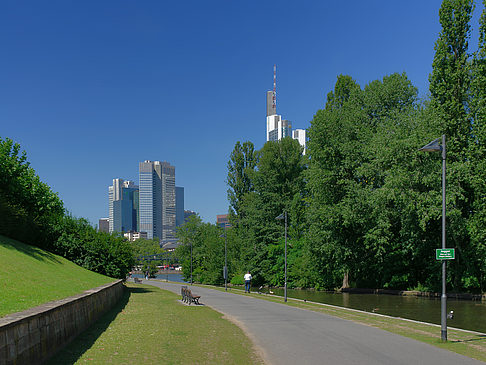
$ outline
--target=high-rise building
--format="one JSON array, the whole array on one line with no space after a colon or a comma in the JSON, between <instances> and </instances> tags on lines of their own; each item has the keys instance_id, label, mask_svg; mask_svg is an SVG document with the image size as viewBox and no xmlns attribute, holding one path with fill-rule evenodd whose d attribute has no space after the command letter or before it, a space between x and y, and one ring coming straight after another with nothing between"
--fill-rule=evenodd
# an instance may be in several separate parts
<instances>
[{"instance_id":1,"label":"high-rise building","mask_svg":"<svg viewBox=\"0 0 486 365\"><path fill-rule=\"evenodd\" d=\"M109 187L109 232L126 232L131 230L136 231L138 226L139 189L132 181L125 180L117 178L118 179L113 179L113 185Z\"/></svg>"},{"instance_id":2,"label":"high-rise building","mask_svg":"<svg viewBox=\"0 0 486 365\"><path fill-rule=\"evenodd\" d=\"M175 234L176 220L176 200L175 177L175 167L170 165L168 162L152 161L147 160L139 163L139 174L140 196L139 200L140 220L139 232L147 232L148 240L157 237L163 240L173 238Z\"/></svg>"},{"instance_id":3,"label":"high-rise building","mask_svg":"<svg viewBox=\"0 0 486 365\"><path fill-rule=\"evenodd\" d=\"M274 64L274 78L273 91L267 91L266 98L266 141L278 141L286 137L291 137L299 141L300 145L304 147L304 153L305 155L306 143L306 131L302 129L298 129L292 132L292 126L289 120L282 119L282 116L277 114L276 105L276 67Z\"/></svg>"},{"instance_id":4,"label":"high-rise building","mask_svg":"<svg viewBox=\"0 0 486 365\"><path fill-rule=\"evenodd\" d=\"M229 220L229 216L228 214L224 214L222 215L217 215L217 221L216 223L219 227L224 228L228 228L231 226Z\"/></svg>"},{"instance_id":5,"label":"high-rise building","mask_svg":"<svg viewBox=\"0 0 486 365\"><path fill-rule=\"evenodd\" d=\"M183 223L184 225L184 188L182 187L176 187L176 225L177 227L182 225Z\"/></svg>"},{"instance_id":6,"label":"high-rise building","mask_svg":"<svg viewBox=\"0 0 486 365\"><path fill-rule=\"evenodd\" d=\"M193 211L189 210L184 210L184 222L187 222L188 221L190 216L195 215L197 215L197 213Z\"/></svg>"},{"instance_id":7,"label":"high-rise building","mask_svg":"<svg viewBox=\"0 0 486 365\"><path fill-rule=\"evenodd\" d=\"M102 232L109 233L109 218L100 218L99 221L98 227L98 231Z\"/></svg>"},{"instance_id":8,"label":"high-rise building","mask_svg":"<svg viewBox=\"0 0 486 365\"><path fill-rule=\"evenodd\" d=\"M306 152L306 130L304 129L296 129L292 131L292 138L298 140L299 144L304 148L303 152L304 156Z\"/></svg>"}]
</instances>

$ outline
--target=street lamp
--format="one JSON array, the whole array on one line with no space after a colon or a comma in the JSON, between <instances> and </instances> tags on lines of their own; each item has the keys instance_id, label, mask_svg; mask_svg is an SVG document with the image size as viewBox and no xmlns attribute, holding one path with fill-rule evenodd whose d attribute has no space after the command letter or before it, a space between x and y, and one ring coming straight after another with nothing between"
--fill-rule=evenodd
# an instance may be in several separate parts
<instances>
[{"instance_id":1,"label":"street lamp","mask_svg":"<svg viewBox=\"0 0 486 365\"><path fill-rule=\"evenodd\" d=\"M225 282L225 291L227 291L227 278L228 274L227 265L227 238L226 227L226 223L224 226L224 234L219 237L225 237L225 264L223 270L223 274Z\"/></svg>"},{"instance_id":2,"label":"street lamp","mask_svg":"<svg viewBox=\"0 0 486 365\"><path fill-rule=\"evenodd\" d=\"M285 211L277 217L275 219L280 220L284 219L285 223L285 268L284 287L284 301L287 302L287 212Z\"/></svg>"},{"instance_id":3,"label":"street lamp","mask_svg":"<svg viewBox=\"0 0 486 365\"><path fill-rule=\"evenodd\" d=\"M191 270L190 283L192 286L193 282L193 274L192 276L193 268L193 247L192 238L190 241L191 257Z\"/></svg>"},{"instance_id":4,"label":"street lamp","mask_svg":"<svg viewBox=\"0 0 486 365\"><path fill-rule=\"evenodd\" d=\"M442 249L446 249L446 144L445 135L442 135L442 145L439 144L439 138L436 139L420 149L420 151L431 152L442 152ZM442 284L441 307L441 340L445 342L447 339L447 316L446 312L447 306L446 283L446 260L442 260Z\"/></svg>"}]
</instances>

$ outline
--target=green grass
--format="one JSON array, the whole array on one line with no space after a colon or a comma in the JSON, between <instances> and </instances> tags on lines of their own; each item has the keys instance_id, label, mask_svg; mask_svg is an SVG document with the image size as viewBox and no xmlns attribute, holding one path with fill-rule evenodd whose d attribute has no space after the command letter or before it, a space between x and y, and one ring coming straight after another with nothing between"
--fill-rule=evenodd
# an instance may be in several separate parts
<instances>
[{"instance_id":1,"label":"green grass","mask_svg":"<svg viewBox=\"0 0 486 365\"><path fill-rule=\"evenodd\" d=\"M239 327L227 320L219 313L205 306L188 306L181 303L178 295L152 286L127 283L128 289L124 298L118 305L93 326L82 334L63 350L50 360L49 364L79 364L88 362L94 364L263 364L262 359L256 354L251 342Z\"/></svg>"},{"instance_id":2,"label":"green grass","mask_svg":"<svg viewBox=\"0 0 486 365\"><path fill-rule=\"evenodd\" d=\"M113 281L114 279L86 270L61 257L42 250L33 246L27 245L0 235L0 290L2 294L0 298L0 317L17 312L51 301L65 298Z\"/></svg>"}]
</instances>

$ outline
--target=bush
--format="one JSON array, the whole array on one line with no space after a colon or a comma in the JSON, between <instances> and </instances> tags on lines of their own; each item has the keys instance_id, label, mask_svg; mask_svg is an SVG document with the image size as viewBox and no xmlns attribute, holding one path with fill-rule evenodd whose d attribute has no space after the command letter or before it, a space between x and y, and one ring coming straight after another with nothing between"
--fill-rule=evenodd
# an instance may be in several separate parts
<instances>
[{"instance_id":1,"label":"bush","mask_svg":"<svg viewBox=\"0 0 486 365\"><path fill-rule=\"evenodd\" d=\"M245 284L244 279L244 273L240 273L238 274L237 274L231 278L230 283L234 285L243 285Z\"/></svg>"},{"instance_id":2,"label":"bush","mask_svg":"<svg viewBox=\"0 0 486 365\"><path fill-rule=\"evenodd\" d=\"M58 227L59 233L59 237L55 244L54 251L58 254L89 270L115 278L124 279L134 264L132 249L128 241L119 236L96 231L86 219L77 219L70 216L66 216Z\"/></svg>"}]
</instances>

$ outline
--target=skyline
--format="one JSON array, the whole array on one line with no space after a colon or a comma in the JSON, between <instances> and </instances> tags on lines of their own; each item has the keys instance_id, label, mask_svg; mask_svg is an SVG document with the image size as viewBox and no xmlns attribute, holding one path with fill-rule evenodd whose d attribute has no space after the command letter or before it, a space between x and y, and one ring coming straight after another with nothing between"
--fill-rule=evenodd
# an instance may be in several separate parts
<instances>
[{"instance_id":1,"label":"skyline","mask_svg":"<svg viewBox=\"0 0 486 365\"><path fill-rule=\"evenodd\" d=\"M322 2L236 3L217 1L207 4L196 2L172 3L116 1L75 3L56 1L46 3L6 1L0 7L0 45L4 55L0 60L0 136L12 139L20 144L35 171L60 197L74 216L87 218L92 224L97 224L99 218L108 217L108 187L116 177L139 183L137 166L142 160L165 161L176 167L176 185L185 188L185 209L196 211L207 222L216 223L216 215L228 212L226 176L226 164L236 142L252 141L259 150L266 141L266 92L273 89L273 65L277 65L277 109L282 118L290 120L293 128L308 129L315 113L324 106L327 93L332 90L338 74L349 74L363 87L370 82L395 72L406 73L423 98L428 95L428 80L434 55L434 45L440 30L438 13L442 1L395 3L379 0L365 3L327 4ZM469 53L475 51L479 15L483 6L476 2Z\"/></svg>"}]
</instances>

